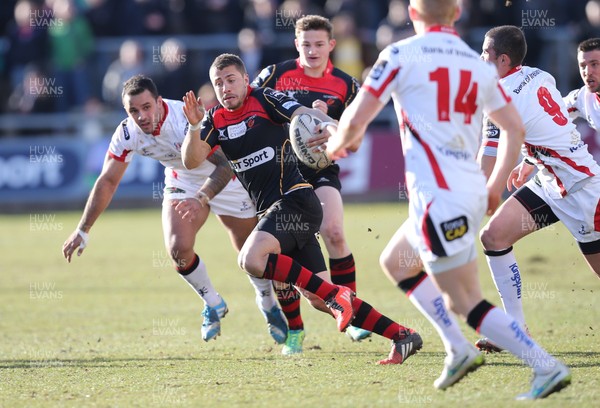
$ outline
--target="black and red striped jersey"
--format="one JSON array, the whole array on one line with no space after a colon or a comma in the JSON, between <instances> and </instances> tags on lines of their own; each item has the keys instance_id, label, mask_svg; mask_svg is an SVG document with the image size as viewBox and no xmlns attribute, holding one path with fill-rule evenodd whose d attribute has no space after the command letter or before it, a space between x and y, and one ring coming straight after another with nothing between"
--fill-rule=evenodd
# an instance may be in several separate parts
<instances>
[{"instance_id":1,"label":"black and red striped jersey","mask_svg":"<svg viewBox=\"0 0 600 408\"><path fill-rule=\"evenodd\" d=\"M329 61L322 77L317 78L308 76L304 73L304 69L299 60L295 59L268 66L252 81L252 86L261 87L269 87L282 92L295 99L305 106L312 107L313 101L320 99L328 104L328 115L334 119L339 120L343 111L355 98L359 88L359 83L355 78L336 68Z\"/></svg>"},{"instance_id":2,"label":"black and red striped jersey","mask_svg":"<svg viewBox=\"0 0 600 408\"><path fill-rule=\"evenodd\" d=\"M269 88L248 88L248 93L242 107L234 111L230 111L219 105L208 111L202 123L200 137L213 147L219 144L230 162L233 169L255 203L258 214L262 213L285 194L299 188L310 188L298 170L297 159L291 147L287 126L295 110L302 106L298 102L282 93Z\"/></svg>"}]
</instances>

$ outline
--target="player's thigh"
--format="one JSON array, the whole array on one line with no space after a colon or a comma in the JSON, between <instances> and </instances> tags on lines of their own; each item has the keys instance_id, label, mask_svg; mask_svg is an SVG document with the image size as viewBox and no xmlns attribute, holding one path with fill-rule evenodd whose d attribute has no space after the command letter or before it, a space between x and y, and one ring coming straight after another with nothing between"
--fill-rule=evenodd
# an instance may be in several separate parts
<instances>
[{"instance_id":1,"label":"player's thigh","mask_svg":"<svg viewBox=\"0 0 600 408\"><path fill-rule=\"evenodd\" d=\"M172 204L179 200L164 200L162 208L162 217L163 233L166 247L172 249L177 246L180 249L188 249L193 248L195 240L196 234L205 223L210 211L209 207L201 207L192 220L186 219L185 221Z\"/></svg>"},{"instance_id":2,"label":"player's thigh","mask_svg":"<svg viewBox=\"0 0 600 408\"><path fill-rule=\"evenodd\" d=\"M257 217L244 218L240 218L228 215L217 215L217 216L228 232L232 240L234 246L237 251L240 251L248 237L256 226L257 224Z\"/></svg>"},{"instance_id":3,"label":"player's thigh","mask_svg":"<svg viewBox=\"0 0 600 408\"><path fill-rule=\"evenodd\" d=\"M592 270L597 274L598 278L600 278L600 253L595 253L593 254L584 254L584 257L586 261Z\"/></svg>"},{"instance_id":4,"label":"player's thigh","mask_svg":"<svg viewBox=\"0 0 600 408\"><path fill-rule=\"evenodd\" d=\"M323 214L323 219L321 225L321 231L330 229L331 228L336 228L343 232L343 202L342 197L339 191L333 187L329 186L322 186L315 189L315 192L322 204Z\"/></svg>"}]
</instances>

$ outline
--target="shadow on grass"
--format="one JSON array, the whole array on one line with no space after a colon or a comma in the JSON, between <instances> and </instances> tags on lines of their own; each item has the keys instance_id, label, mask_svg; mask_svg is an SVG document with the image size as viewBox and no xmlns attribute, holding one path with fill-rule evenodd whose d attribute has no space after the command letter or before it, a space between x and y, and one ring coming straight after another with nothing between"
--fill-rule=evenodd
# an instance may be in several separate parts
<instances>
[{"instance_id":1,"label":"shadow on grass","mask_svg":"<svg viewBox=\"0 0 600 408\"><path fill-rule=\"evenodd\" d=\"M50 358L46 359L24 359L0 360L0 369L47 368L74 367L105 367L109 368L130 366L130 363L141 363L137 366L142 367L148 365L142 363L161 362L194 361L203 361L207 359L196 357L171 357L149 358L140 357L124 358L96 357L88 359L54 359Z\"/></svg>"},{"instance_id":2,"label":"shadow on grass","mask_svg":"<svg viewBox=\"0 0 600 408\"><path fill-rule=\"evenodd\" d=\"M571 351L573 352L555 352L551 354L564 362L569 368L581 368L600 367L600 352ZM499 354L486 354L485 364L491 366L523 366L523 363L516 359L512 359L512 356L506 352ZM511 361L494 361L495 356L502 358L511 357Z\"/></svg>"},{"instance_id":3,"label":"shadow on grass","mask_svg":"<svg viewBox=\"0 0 600 408\"><path fill-rule=\"evenodd\" d=\"M327 360L367 359L372 360L373 364L386 357L385 353L381 353L369 351L363 352L347 352L341 353L313 353L309 352L302 355L292 356L282 356L278 353L274 354L266 353L262 355L243 357L212 353L210 357L204 356L176 356L154 357L103 357L67 359L53 358L41 359L37 358L25 359L6 359L0 360L0 369L40 369L70 367L95 367L99 368L132 367L147 367L159 364L165 364L181 362L193 362L214 364L220 361L224 361L283 363L292 363L302 361L309 363ZM420 352L410 359L416 361L420 356L427 359L433 358L443 360L445 353L435 352Z\"/></svg>"}]
</instances>

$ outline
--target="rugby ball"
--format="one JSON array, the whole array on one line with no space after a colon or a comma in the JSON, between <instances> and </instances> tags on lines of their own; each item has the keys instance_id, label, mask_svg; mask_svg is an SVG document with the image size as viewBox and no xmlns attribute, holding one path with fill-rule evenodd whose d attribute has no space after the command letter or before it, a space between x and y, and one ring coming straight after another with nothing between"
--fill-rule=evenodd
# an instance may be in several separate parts
<instances>
[{"instance_id":1,"label":"rugby ball","mask_svg":"<svg viewBox=\"0 0 600 408\"><path fill-rule=\"evenodd\" d=\"M289 129L289 134L292 147L295 153L302 163L313 169L321 170L331 165L332 162L324 151L313 152L314 147L309 148L306 144L309 139L315 136L315 127L322 121L308 114L298 114L292 120Z\"/></svg>"}]
</instances>

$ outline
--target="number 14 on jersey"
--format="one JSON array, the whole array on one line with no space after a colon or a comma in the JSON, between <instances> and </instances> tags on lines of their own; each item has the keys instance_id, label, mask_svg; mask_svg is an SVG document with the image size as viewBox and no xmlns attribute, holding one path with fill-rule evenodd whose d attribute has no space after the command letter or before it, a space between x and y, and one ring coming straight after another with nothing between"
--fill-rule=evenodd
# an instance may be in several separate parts
<instances>
[{"instance_id":1,"label":"number 14 on jersey","mask_svg":"<svg viewBox=\"0 0 600 408\"><path fill-rule=\"evenodd\" d=\"M477 98L478 86L477 82L471 82L472 76L471 71L465 70L460 70L460 78L458 91L454 99L453 107L450 106L450 87L449 68L441 67L429 74L430 81L436 82L438 87L437 100L438 121L450 121L450 111L464 113L464 124L470 124L472 116L477 111L476 98Z\"/></svg>"}]
</instances>

